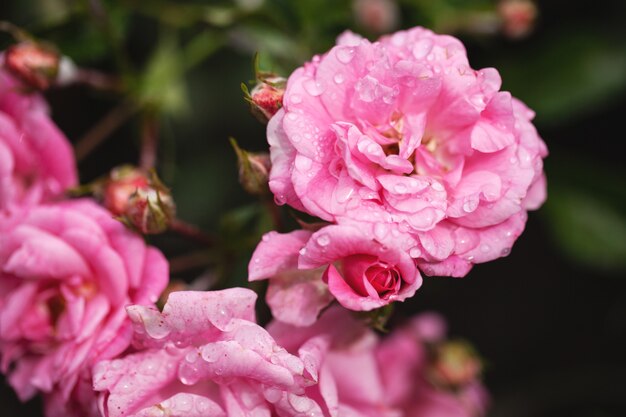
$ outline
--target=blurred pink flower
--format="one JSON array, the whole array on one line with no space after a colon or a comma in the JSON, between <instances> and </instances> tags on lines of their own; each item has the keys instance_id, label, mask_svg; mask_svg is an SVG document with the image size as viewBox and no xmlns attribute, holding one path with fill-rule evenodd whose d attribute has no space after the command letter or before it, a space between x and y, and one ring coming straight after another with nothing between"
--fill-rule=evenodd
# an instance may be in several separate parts
<instances>
[{"instance_id":1,"label":"blurred pink flower","mask_svg":"<svg viewBox=\"0 0 626 417\"><path fill-rule=\"evenodd\" d=\"M315 321L318 314L332 299L331 294L345 307L352 310L370 310L381 307L393 301L401 301L413 295L422 282L413 260L404 252L381 244L371 239L357 228L350 226L330 225L313 232L301 230L282 235L272 231L265 235L255 251L249 265L249 281L270 278L267 300L276 319L296 325L310 325Z\"/></svg>"},{"instance_id":2,"label":"blurred pink flower","mask_svg":"<svg viewBox=\"0 0 626 417\"><path fill-rule=\"evenodd\" d=\"M404 416L437 417L477 417L485 415L488 404L488 393L479 380L480 362L467 343L446 341L446 328L444 320L434 313L424 313L415 317L405 326L395 330L378 345L376 354L381 373L386 396L391 405L402 410ZM457 377L450 379L451 374Z\"/></svg>"},{"instance_id":3,"label":"blurred pink flower","mask_svg":"<svg viewBox=\"0 0 626 417\"><path fill-rule=\"evenodd\" d=\"M500 92L501 81L498 72L492 68L475 71L469 65L464 47L457 39L418 27L383 37L374 44L348 31L340 36L337 46L296 70L289 78L281 109L269 122L267 132L272 162L270 187L278 204L286 204L329 222L356 226L363 233L383 246L396 247L405 252L428 274L464 276L474 263L485 262L508 254L512 245L524 228L527 210L539 208L546 196L542 162L548 151L531 123L534 113L507 92Z\"/></svg>"},{"instance_id":4,"label":"blurred pink flower","mask_svg":"<svg viewBox=\"0 0 626 417\"><path fill-rule=\"evenodd\" d=\"M146 245L140 237L129 231L108 212L90 200L74 200L56 204L42 205L15 211L0 218L0 346L1 368L21 400L27 400L40 391L46 394L46 414L50 417L95 415L95 397L91 388L91 365L100 360L115 357L129 346L133 332L124 307L129 304L153 304L168 282L168 263L159 251Z\"/></svg>"},{"instance_id":5,"label":"blurred pink flower","mask_svg":"<svg viewBox=\"0 0 626 417\"><path fill-rule=\"evenodd\" d=\"M153 308L138 306L128 307L128 314L135 325L136 347L144 349L120 359L98 363L94 372L94 388L102 392L101 410L104 417L149 416L221 417L232 416L322 416L319 406L304 394L306 387L316 383L317 373L315 353L303 348L299 353L305 360L291 354L277 344L266 331L255 323L254 305L257 295L249 289L232 288L226 290L210 292L177 292L171 293L162 313Z\"/></svg>"},{"instance_id":6,"label":"blurred pink flower","mask_svg":"<svg viewBox=\"0 0 626 417\"><path fill-rule=\"evenodd\" d=\"M437 387L429 381L433 359L431 350L438 346L445 346L445 321L433 313L419 315L406 326L394 331L382 339L343 309L335 306L326 310L314 325L307 327L297 327L277 321L270 323L268 331L278 343L292 353L298 352L305 347L310 351L312 346L317 346L316 360L319 371L318 384L307 388L307 394L318 401L326 416L337 417L415 417L477 417L483 415L487 405L487 393L475 375L453 387Z\"/></svg>"},{"instance_id":7,"label":"blurred pink flower","mask_svg":"<svg viewBox=\"0 0 626 417\"><path fill-rule=\"evenodd\" d=\"M25 87L6 71L0 68L0 212L19 205L39 203L59 195L68 188L77 184L77 173L72 148L64 135L49 118L47 105L39 94L29 94L24 92ZM0 67L4 60L4 56L0 54Z\"/></svg>"},{"instance_id":8,"label":"blurred pink flower","mask_svg":"<svg viewBox=\"0 0 626 417\"><path fill-rule=\"evenodd\" d=\"M307 389L307 394L318 401L326 417L402 417L400 410L392 407L388 399L376 355L376 349L379 343L378 337L362 323L353 318L348 311L336 306L325 311L318 321L310 327L296 327L277 321L268 324L268 330L278 343L292 353L306 349L313 352L315 346L317 366L319 374L319 383Z\"/></svg>"}]
</instances>

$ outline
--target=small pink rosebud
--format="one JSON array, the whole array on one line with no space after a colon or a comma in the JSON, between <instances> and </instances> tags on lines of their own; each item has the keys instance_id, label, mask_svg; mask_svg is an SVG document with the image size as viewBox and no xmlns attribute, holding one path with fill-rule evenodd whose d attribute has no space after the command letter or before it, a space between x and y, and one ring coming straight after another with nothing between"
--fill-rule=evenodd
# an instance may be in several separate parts
<instances>
[{"instance_id":1,"label":"small pink rosebud","mask_svg":"<svg viewBox=\"0 0 626 417\"><path fill-rule=\"evenodd\" d=\"M148 177L144 171L129 165L126 165L112 169L109 178L105 181L101 192L104 206L115 215L120 216L124 214L127 208L130 197L139 189L148 189L150 181Z\"/></svg>"},{"instance_id":2,"label":"small pink rosebud","mask_svg":"<svg viewBox=\"0 0 626 417\"><path fill-rule=\"evenodd\" d=\"M480 375L482 370L482 363L478 355L470 344L466 342L460 341L448 341L433 345L432 350L431 362L426 374L428 380L436 387L444 389L458 389L466 386L477 379Z\"/></svg>"},{"instance_id":3,"label":"small pink rosebud","mask_svg":"<svg viewBox=\"0 0 626 417\"><path fill-rule=\"evenodd\" d=\"M164 232L169 226L175 215L175 206L172 197L166 189L160 189L151 187L147 189L139 189L131 195L128 201L128 205L124 214L124 219L139 231L144 234L156 234Z\"/></svg>"},{"instance_id":4,"label":"small pink rosebud","mask_svg":"<svg viewBox=\"0 0 626 417\"><path fill-rule=\"evenodd\" d=\"M165 231L174 217L175 211L175 206L169 190L165 187L154 173L145 171L130 165L125 165L113 169L107 179L97 182L94 188L94 193L100 198L107 209L129 226L144 234L155 234Z\"/></svg>"},{"instance_id":5,"label":"small pink rosebud","mask_svg":"<svg viewBox=\"0 0 626 417\"><path fill-rule=\"evenodd\" d=\"M374 33L383 33L388 32L394 29L398 26L400 13L396 0L355 0L353 3L353 8L357 22L365 28Z\"/></svg>"},{"instance_id":6,"label":"small pink rosebud","mask_svg":"<svg viewBox=\"0 0 626 417\"><path fill-rule=\"evenodd\" d=\"M533 28L538 14L536 5L530 0L501 0L498 5L498 12L502 21L502 29L506 36L517 39L527 36Z\"/></svg>"},{"instance_id":7,"label":"small pink rosebud","mask_svg":"<svg viewBox=\"0 0 626 417\"><path fill-rule=\"evenodd\" d=\"M231 137L231 143L237 155L239 170L239 180L243 188L249 193L255 195L264 195L269 193L268 181L271 164L270 158L268 153L254 153L246 151L240 148L235 140Z\"/></svg>"},{"instance_id":8,"label":"small pink rosebud","mask_svg":"<svg viewBox=\"0 0 626 417\"><path fill-rule=\"evenodd\" d=\"M5 53L5 66L12 74L18 78L29 87L38 90L44 90L48 88L55 82L59 72L59 68L61 59L59 54L50 47L38 43L30 42L23 42L14 45L8 48Z\"/></svg>"},{"instance_id":9,"label":"small pink rosebud","mask_svg":"<svg viewBox=\"0 0 626 417\"><path fill-rule=\"evenodd\" d=\"M246 95L246 99L250 104L251 112L257 119L263 123L267 123L278 111L282 106L282 101L286 83L284 78L270 74L261 74L255 87L249 93L243 84L242 86Z\"/></svg>"}]
</instances>

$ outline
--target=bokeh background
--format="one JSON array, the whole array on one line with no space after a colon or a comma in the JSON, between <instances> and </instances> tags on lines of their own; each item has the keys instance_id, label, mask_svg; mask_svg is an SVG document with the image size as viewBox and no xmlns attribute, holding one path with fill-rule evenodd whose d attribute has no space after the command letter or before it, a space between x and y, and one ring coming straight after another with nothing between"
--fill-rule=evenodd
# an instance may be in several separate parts
<instances>
[{"instance_id":1,"label":"bokeh background","mask_svg":"<svg viewBox=\"0 0 626 417\"><path fill-rule=\"evenodd\" d=\"M488 365L483 379L493 395L491 417L617 417L626 415L626 184L624 157L626 101L626 2L610 0L575 2L570 0L530 1L396 0L239 0L235 1L91 0L3 0L0 4L0 20L7 20L50 42L79 65L120 76L126 86L121 94L76 86L53 89L47 93L54 119L74 143L79 143L108 114L122 115L104 142L78 163L83 184L104 175L115 165L137 162L142 117L147 113L159 119L159 175L173 189L179 216L218 238L220 244L208 251L170 234L152 239L172 260L172 278L214 288L246 284L246 263L261 233L271 228L270 216L259 200L246 194L238 184L236 159L227 137L235 137L244 149L266 151L264 127L249 114L239 84L254 78L253 55L258 51L262 68L285 76L313 55L328 50L342 31L348 28L373 39L386 32L419 25L458 36L465 44L473 68L496 67L502 75L504 87L537 111L536 126L551 151L545 163L550 199L540 211L531 213L526 230L508 257L475 267L465 279L429 278L413 299L397 307L391 325L418 311L437 310L448 319L451 335L472 341ZM41 416L39 401L21 405L2 378L0 382L0 416ZM0 33L2 50L14 41L7 33ZM138 105L136 112L123 112L125 99ZM260 307L260 318L267 319L267 311Z\"/></svg>"}]
</instances>

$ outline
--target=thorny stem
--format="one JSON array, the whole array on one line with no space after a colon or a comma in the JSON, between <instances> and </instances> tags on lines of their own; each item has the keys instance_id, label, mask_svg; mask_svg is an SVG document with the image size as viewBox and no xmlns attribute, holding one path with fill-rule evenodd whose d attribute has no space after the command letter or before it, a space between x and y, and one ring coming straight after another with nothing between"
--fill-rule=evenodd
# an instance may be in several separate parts
<instances>
[{"instance_id":1,"label":"thorny stem","mask_svg":"<svg viewBox=\"0 0 626 417\"><path fill-rule=\"evenodd\" d=\"M173 219L170 224L169 228L170 230L199 243L204 245L211 248L214 244L214 239L209 236L202 231L194 225L191 224L179 219Z\"/></svg>"},{"instance_id":2,"label":"thorny stem","mask_svg":"<svg viewBox=\"0 0 626 417\"><path fill-rule=\"evenodd\" d=\"M138 106L134 102L126 100L114 108L99 121L81 138L77 142L75 146L76 159L80 162L87 156L116 130L120 127L138 110Z\"/></svg>"}]
</instances>

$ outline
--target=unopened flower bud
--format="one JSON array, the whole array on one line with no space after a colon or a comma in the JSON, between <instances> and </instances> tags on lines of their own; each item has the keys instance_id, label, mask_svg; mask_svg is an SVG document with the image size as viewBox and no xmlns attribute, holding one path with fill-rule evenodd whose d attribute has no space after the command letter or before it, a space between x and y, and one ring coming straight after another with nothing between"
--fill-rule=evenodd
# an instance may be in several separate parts
<instances>
[{"instance_id":1,"label":"unopened flower bud","mask_svg":"<svg viewBox=\"0 0 626 417\"><path fill-rule=\"evenodd\" d=\"M164 232L174 218L175 212L175 206L172 198L167 190L149 187L148 189L139 189L129 198L127 208L124 214L124 219L139 231L144 234L156 234Z\"/></svg>"},{"instance_id":2,"label":"unopened flower bud","mask_svg":"<svg viewBox=\"0 0 626 417\"><path fill-rule=\"evenodd\" d=\"M282 101L285 89L286 81L284 78L272 75L262 77L255 87L249 93L243 84L242 86L246 95L246 99L250 104L251 112L257 119L263 123L267 123L272 116L282 107Z\"/></svg>"},{"instance_id":3,"label":"unopened flower bud","mask_svg":"<svg viewBox=\"0 0 626 417\"><path fill-rule=\"evenodd\" d=\"M175 214L175 206L169 190L165 187L154 173L145 171L130 165L125 165L113 169L108 178L97 182L93 188L94 193L101 199L105 207L113 214L129 226L144 234L154 234L163 232L167 229Z\"/></svg>"},{"instance_id":4,"label":"unopened flower bud","mask_svg":"<svg viewBox=\"0 0 626 417\"><path fill-rule=\"evenodd\" d=\"M5 66L13 75L21 80L28 87L38 90L44 90L50 87L56 80L59 73L59 69L61 58L59 54L50 47L38 43L30 42L23 42L14 45L8 48L5 53Z\"/></svg>"},{"instance_id":5,"label":"unopened flower bud","mask_svg":"<svg viewBox=\"0 0 626 417\"><path fill-rule=\"evenodd\" d=\"M431 361L426 375L429 381L438 388L455 390L464 387L479 378L482 368L482 363L478 355L469 343L459 341L448 341L433 345L432 352Z\"/></svg>"},{"instance_id":6,"label":"unopened flower bud","mask_svg":"<svg viewBox=\"0 0 626 417\"><path fill-rule=\"evenodd\" d=\"M255 195L264 195L269 193L268 181L271 164L269 154L265 153L252 153L244 150L239 147L235 140L231 138L231 143L237 155L239 170L239 180L243 188L249 193Z\"/></svg>"},{"instance_id":7,"label":"unopened flower bud","mask_svg":"<svg viewBox=\"0 0 626 417\"><path fill-rule=\"evenodd\" d=\"M353 7L356 21L366 29L374 33L381 33L388 32L394 29L398 26L400 13L398 5L395 0L354 0Z\"/></svg>"},{"instance_id":8,"label":"unopened flower bud","mask_svg":"<svg viewBox=\"0 0 626 417\"><path fill-rule=\"evenodd\" d=\"M146 190L150 187L150 182L146 172L130 165L126 165L112 169L109 177L104 182L101 189L97 194L101 194L104 206L116 216L122 216L126 211L128 206L128 202L131 196L140 189Z\"/></svg>"},{"instance_id":9,"label":"unopened flower bud","mask_svg":"<svg viewBox=\"0 0 626 417\"><path fill-rule=\"evenodd\" d=\"M505 35L511 38L518 39L527 36L532 30L538 14L536 5L530 0L501 0L498 5L498 13L502 21L502 29Z\"/></svg>"}]
</instances>

